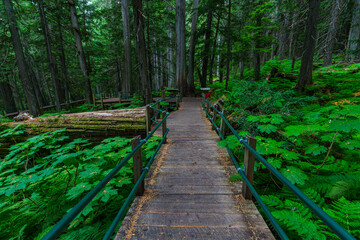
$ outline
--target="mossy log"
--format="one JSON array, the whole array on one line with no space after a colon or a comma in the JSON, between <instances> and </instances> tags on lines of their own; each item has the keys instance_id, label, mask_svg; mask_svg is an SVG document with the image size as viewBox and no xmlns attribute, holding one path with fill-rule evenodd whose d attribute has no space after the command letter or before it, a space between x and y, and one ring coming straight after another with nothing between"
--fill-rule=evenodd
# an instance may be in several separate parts
<instances>
[{"instance_id":1,"label":"mossy log","mask_svg":"<svg viewBox=\"0 0 360 240\"><path fill-rule=\"evenodd\" d=\"M71 138L103 138L119 136L130 137L140 135L144 138L146 134L145 113L145 107L139 108L101 111L59 115L55 116L34 118L26 121L18 122L10 122L5 124L14 127L20 124L24 125L24 127L30 135L34 135L46 132L65 128Z\"/></svg>"}]
</instances>

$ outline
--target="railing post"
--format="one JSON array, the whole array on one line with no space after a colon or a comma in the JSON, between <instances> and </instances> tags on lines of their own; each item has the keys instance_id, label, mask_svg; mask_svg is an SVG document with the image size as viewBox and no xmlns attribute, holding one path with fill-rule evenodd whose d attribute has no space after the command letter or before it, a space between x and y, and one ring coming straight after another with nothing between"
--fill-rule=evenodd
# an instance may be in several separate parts
<instances>
[{"instance_id":1,"label":"railing post","mask_svg":"<svg viewBox=\"0 0 360 240\"><path fill-rule=\"evenodd\" d=\"M164 101L165 99L165 92L164 88L161 92L161 100ZM163 112L161 117L164 118L166 113L167 112Z\"/></svg>"},{"instance_id":2,"label":"railing post","mask_svg":"<svg viewBox=\"0 0 360 240\"><path fill-rule=\"evenodd\" d=\"M206 110L209 114L210 115L209 109L210 111L210 106L209 102L206 102Z\"/></svg>"},{"instance_id":3,"label":"railing post","mask_svg":"<svg viewBox=\"0 0 360 240\"><path fill-rule=\"evenodd\" d=\"M167 128L166 125L166 119L165 119L162 124L162 134L164 139L163 143L166 144L167 142L167 140L165 134L167 129L165 128ZM164 112L163 115L164 118L166 116L166 112Z\"/></svg>"},{"instance_id":4,"label":"railing post","mask_svg":"<svg viewBox=\"0 0 360 240\"><path fill-rule=\"evenodd\" d=\"M220 131L224 138L225 138L225 134L226 126L224 119L226 116L225 117L226 113L226 111L224 108L222 111L222 114L224 118L221 118L220 129ZM222 140L221 136L220 135L220 140Z\"/></svg>"},{"instance_id":5,"label":"railing post","mask_svg":"<svg viewBox=\"0 0 360 240\"><path fill-rule=\"evenodd\" d=\"M103 97L102 93L100 93L101 102L101 106L104 111L104 106Z\"/></svg>"},{"instance_id":6,"label":"railing post","mask_svg":"<svg viewBox=\"0 0 360 240\"><path fill-rule=\"evenodd\" d=\"M121 103L122 97L121 92L118 92L119 102L120 103Z\"/></svg>"},{"instance_id":7,"label":"railing post","mask_svg":"<svg viewBox=\"0 0 360 240\"><path fill-rule=\"evenodd\" d=\"M253 183L254 169L255 157L247 148L245 148L244 157L244 162L245 174L252 185ZM250 190L246 184L243 180L242 193L245 199L251 200L252 198L252 194ZM248 145L255 150L256 150L256 140L255 138L251 136L247 136L248 140Z\"/></svg>"},{"instance_id":8,"label":"railing post","mask_svg":"<svg viewBox=\"0 0 360 240\"><path fill-rule=\"evenodd\" d=\"M140 177L141 176L143 163L142 158L142 148L139 148L133 156L133 166L134 180L134 184L136 184L136 183ZM135 136L131 141L132 150L133 150L137 147L140 142L140 136ZM144 185L144 181L142 181L137 191L136 195L139 196L143 195L145 189Z\"/></svg>"},{"instance_id":9,"label":"railing post","mask_svg":"<svg viewBox=\"0 0 360 240\"><path fill-rule=\"evenodd\" d=\"M217 111L213 110L213 122L216 124L217 115ZM213 123L212 128L212 130L215 130L215 126Z\"/></svg>"},{"instance_id":10,"label":"railing post","mask_svg":"<svg viewBox=\"0 0 360 240\"><path fill-rule=\"evenodd\" d=\"M165 91L164 88L161 92L161 98L163 102L165 99Z\"/></svg>"},{"instance_id":11,"label":"railing post","mask_svg":"<svg viewBox=\"0 0 360 240\"><path fill-rule=\"evenodd\" d=\"M92 94L93 102L94 105L96 105L96 101L95 94ZM69 104L71 105L70 102Z\"/></svg>"},{"instance_id":12,"label":"railing post","mask_svg":"<svg viewBox=\"0 0 360 240\"><path fill-rule=\"evenodd\" d=\"M146 117L146 135L150 132L151 128L151 110L150 105L147 105L146 108L146 115L145 113Z\"/></svg>"},{"instance_id":13,"label":"railing post","mask_svg":"<svg viewBox=\"0 0 360 240\"><path fill-rule=\"evenodd\" d=\"M176 98L176 107L178 111L179 108L180 100L180 96L179 94Z\"/></svg>"}]
</instances>

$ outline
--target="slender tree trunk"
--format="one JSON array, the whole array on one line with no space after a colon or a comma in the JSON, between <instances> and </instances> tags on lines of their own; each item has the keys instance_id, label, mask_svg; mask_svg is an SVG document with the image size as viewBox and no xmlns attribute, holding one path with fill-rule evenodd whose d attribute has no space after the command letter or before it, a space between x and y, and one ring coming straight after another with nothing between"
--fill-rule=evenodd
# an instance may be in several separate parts
<instances>
[{"instance_id":1,"label":"slender tree trunk","mask_svg":"<svg viewBox=\"0 0 360 240\"><path fill-rule=\"evenodd\" d=\"M210 63L209 70L209 83L212 84L213 82L213 68L215 60L217 45L217 43L220 22L220 18L219 16L216 26L216 30L213 43L212 52Z\"/></svg>"},{"instance_id":2,"label":"slender tree trunk","mask_svg":"<svg viewBox=\"0 0 360 240\"><path fill-rule=\"evenodd\" d=\"M66 57L64 47L63 32L61 22L61 17L60 10L58 10L57 17L57 21L59 36L59 41L60 59L60 63L62 75L62 82L64 83L65 91L65 96L67 104L67 107L69 110L70 106L70 90L71 88L69 79L68 75L68 71L66 61ZM61 8L63 5L61 1L61 3L58 2Z\"/></svg>"},{"instance_id":3,"label":"slender tree trunk","mask_svg":"<svg viewBox=\"0 0 360 240\"><path fill-rule=\"evenodd\" d=\"M194 84L194 65L195 47L195 43L196 33L198 14L198 10L199 0L194 0L193 7L192 18L191 33L189 58L189 62L187 80L188 92L190 93L194 93L195 89Z\"/></svg>"},{"instance_id":4,"label":"slender tree trunk","mask_svg":"<svg viewBox=\"0 0 360 240\"><path fill-rule=\"evenodd\" d=\"M213 14L213 10L209 5L209 9L207 15L206 26L205 39L203 56L202 73L202 78L200 79L201 87L206 87L207 82L207 78L208 64L209 54L211 42L211 30Z\"/></svg>"},{"instance_id":5,"label":"slender tree trunk","mask_svg":"<svg viewBox=\"0 0 360 240\"><path fill-rule=\"evenodd\" d=\"M18 27L14 12L13 7L11 0L3 0L5 11L9 22L9 26L14 49L16 58L16 62L19 70L19 73L28 106L31 114L37 117L40 113L40 110L35 91L30 77L29 76L29 67L26 62L22 47L22 45L18 31Z\"/></svg>"},{"instance_id":6,"label":"slender tree trunk","mask_svg":"<svg viewBox=\"0 0 360 240\"><path fill-rule=\"evenodd\" d=\"M53 83L56 109L59 113L61 111L60 92L59 94L60 86L60 85L58 77L55 70L55 64L53 60L52 46L50 40L46 17L45 15L44 8L43 0L38 0L38 5L41 22L45 42L47 51L47 55L49 64L51 78Z\"/></svg>"},{"instance_id":7,"label":"slender tree trunk","mask_svg":"<svg viewBox=\"0 0 360 240\"><path fill-rule=\"evenodd\" d=\"M76 44L77 52L79 59L80 67L82 71L85 82L85 87L86 99L89 104L93 104L92 93L91 86L88 69L87 67L84 53L82 43L79 26L78 20L76 12L75 4L73 0L68 0L71 16L71 20Z\"/></svg>"},{"instance_id":8,"label":"slender tree trunk","mask_svg":"<svg viewBox=\"0 0 360 240\"><path fill-rule=\"evenodd\" d=\"M306 28L305 38L304 45L304 49L302 57L300 70L299 79L296 88L303 92L306 85L312 85L313 83L312 75L313 61L314 52L315 48L315 44L317 33L317 26L318 18L320 10L320 0L309 0L309 10Z\"/></svg>"},{"instance_id":9,"label":"slender tree trunk","mask_svg":"<svg viewBox=\"0 0 360 240\"><path fill-rule=\"evenodd\" d=\"M348 61L354 61L358 58L360 58L360 53L359 48L360 44L360 0L354 0L354 4L353 8L352 19L351 28L349 33L347 51L347 57Z\"/></svg>"},{"instance_id":10,"label":"slender tree trunk","mask_svg":"<svg viewBox=\"0 0 360 240\"><path fill-rule=\"evenodd\" d=\"M254 61L254 79L255 81L259 81L260 79L260 65L261 65L260 61L261 61L260 57L260 53L261 43L259 40L259 39L261 35L259 32L254 35L256 36L254 42L254 48L253 52L254 58L253 63ZM257 16L256 19L256 26L260 27L262 23L261 18L261 16Z\"/></svg>"},{"instance_id":11,"label":"slender tree trunk","mask_svg":"<svg viewBox=\"0 0 360 240\"><path fill-rule=\"evenodd\" d=\"M278 54L281 61L282 60L285 58L285 52L287 40L287 36L289 21L289 14L287 13L285 13L281 15L283 15L283 19L281 28L281 32L279 38L280 42L278 50Z\"/></svg>"},{"instance_id":12,"label":"slender tree trunk","mask_svg":"<svg viewBox=\"0 0 360 240\"><path fill-rule=\"evenodd\" d=\"M136 48L138 60L139 68L140 78L142 89L142 93L144 100L144 104L151 104L152 100L151 84L148 78L148 66L147 61L146 46L144 28L145 23L144 20L143 10L142 4L142 0L133 0L133 8L134 22L136 38Z\"/></svg>"},{"instance_id":13,"label":"slender tree trunk","mask_svg":"<svg viewBox=\"0 0 360 240\"><path fill-rule=\"evenodd\" d=\"M185 44L185 0L176 0L176 40L177 44L176 49L176 82L179 89L179 90L183 92L187 87L186 84L186 77L185 73L186 69L186 62L185 57L186 53Z\"/></svg>"},{"instance_id":14,"label":"slender tree trunk","mask_svg":"<svg viewBox=\"0 0 360 240\"><path fill-rule=\"evenodd\" d=\"M3 103L5 110L6 113L10 113L17 112L17 109L14 97L13 98L13 93L10 84L7 82L0 82L0 95L3 101Z\"/></svg>"},{"instance_id":15,"label":"slender tree trunk","mask_svg":"<svg viewBox=\"0 0 360 240\"><path fill-rule=\"evenodd\" d=\"M121 4L122 6L122 16L123 28L124 48L124 74L123 78L122 91L131 91L131 41L130 26L129 11L129 7L128 0L122 0Z\"/></svg>"},{"instance_id":16,"label":"slender tree trunk","mask_svg":"<svg viewBox=\"0 0 360 240\"><path fill-rule=\"evenodd\" d=\"M231 0L229 0L228 7L228 18L227 35L227 67L226 82L225 89L227 90L229 79L230 69L231 51L231 27L230 29L231 23Z\"/></svg>"},{"instance_id":17,"label":"slender tree trunk","mask_svg":"<svg viewBox=\"0 0 360 240\"><path fill-rule=\"evenodd\" d=\"M331 17L327 34L325 42L325 47L324 52L325 50L323 65L324 67L332 65L332 58L335 41L336 40L337 28L338 19L341 11L340 11L343 4L341 0L335 0L332 7L331 13Z\"/></svg>"},{"instance_id":18,"label":"slender tree trunk","mask_svg":"<svg viewBox=\"0 0 360 240\"><path fill-rule=\"evenodd\" d=\"M169 78L168 87L170 88L174 88L176 84L175 85L175 80L174 75L175 77L174 68L174 51L172 47L174 40L174 36L171 24L169 24L168 34L170 42L168 49L168 62Z\"/></svg>"}]
</instances>

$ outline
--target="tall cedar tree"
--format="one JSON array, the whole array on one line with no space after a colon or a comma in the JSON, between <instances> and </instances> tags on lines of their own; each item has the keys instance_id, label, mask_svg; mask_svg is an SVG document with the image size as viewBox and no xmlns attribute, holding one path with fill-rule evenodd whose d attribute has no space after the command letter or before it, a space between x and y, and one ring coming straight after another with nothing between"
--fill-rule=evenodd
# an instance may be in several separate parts
<instances>
[{"instance_id":1,"label":"tall cedar tree","mask_svg":"<svg viewBox=\"0 0 360 240\"><path fill-rule=\"evenodd\" d=\"M320 0L309 0L309 11L307 19L304 45L304 49L301 61L301 64L299 78L296 88L303 92L306 85L313 85L312 73L313 63L313 59L316 41L317 33L317 26L320 10Z\"/></svg>"}]
</instances>

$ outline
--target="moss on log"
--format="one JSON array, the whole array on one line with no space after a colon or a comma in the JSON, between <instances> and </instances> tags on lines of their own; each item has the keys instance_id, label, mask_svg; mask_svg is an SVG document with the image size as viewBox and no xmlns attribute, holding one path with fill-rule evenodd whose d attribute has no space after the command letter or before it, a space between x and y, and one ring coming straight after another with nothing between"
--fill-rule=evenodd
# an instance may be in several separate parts
<instances>
[{"instance_id":1,"label":"moss on log","mask_svg":"<svg viewBox=\"0 0 360 240\"><path fill-rule=\"evenodd\" d=\"M141 107L141 108L101 111L58 115L57 116L43 117L36 118L20 122L10 122L5 124L14 127L20 124L24 125L24 127L30 135L40 134L49 131L57 130L65 128L71 137L76 138L80 137L87 138L103 138L119 136L128 137L132 137L138 135L142 135L143 138L146 134L145 115L145 108Z\"/></svg>"}]
</instances>

